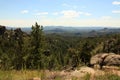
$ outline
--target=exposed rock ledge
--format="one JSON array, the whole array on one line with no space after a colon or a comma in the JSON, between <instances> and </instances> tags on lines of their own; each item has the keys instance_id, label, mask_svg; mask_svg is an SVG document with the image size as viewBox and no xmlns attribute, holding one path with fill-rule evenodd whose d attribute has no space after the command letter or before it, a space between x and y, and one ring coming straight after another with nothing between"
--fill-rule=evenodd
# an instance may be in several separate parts
<instances>
[{"instance_id":1,"label":"exposed rock ledge","mask_svg":"<svg viewBox=\"0 0 120 80\"><path fill-rule=\"evenodd\" d=\"M92 57L91 56L90 64L95 67L96 66L98 65L102 70L103 66L120 66L120 55L112 53L100 53L96 55Z\"/></svg>"}]
</instances>

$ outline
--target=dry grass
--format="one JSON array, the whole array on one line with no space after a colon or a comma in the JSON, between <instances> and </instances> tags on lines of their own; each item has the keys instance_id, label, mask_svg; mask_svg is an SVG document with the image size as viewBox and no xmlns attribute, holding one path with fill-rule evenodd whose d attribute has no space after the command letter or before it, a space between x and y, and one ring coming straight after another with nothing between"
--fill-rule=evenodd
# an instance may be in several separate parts
<instances>
[{"instance_id":1,"label":"dry grass","mask_svg":"<svg viewBox=\"0 0 120 80\"><path fill-rule=\"evenodd\" d=\"M10 71L0 71L0 80L29 80L36 77L41 78L43 77L41 76L45 76L44 75L42 71L32 70L34 71L30 70L26 70L22 71L24 70L19 71L14 70Z\"/></svg>"},{"instance_id":2,"label":"dry grass","mask_svg":"<svg viewBox=\"0 0 120 80\"><path fill-rule=\"evenodd\" d=\"M0 69L0 80L120 80L120 71L116 70L106 70L108 71L104 70L104 71L99 70L95 70L91 68L92 69L85 67L84 68L80 68L80 70L70 71L71 72L61 71L57 71L41 70L24 70L18 71L14 70L8 71L1 71Z\"/></svg>"}]
</instances>

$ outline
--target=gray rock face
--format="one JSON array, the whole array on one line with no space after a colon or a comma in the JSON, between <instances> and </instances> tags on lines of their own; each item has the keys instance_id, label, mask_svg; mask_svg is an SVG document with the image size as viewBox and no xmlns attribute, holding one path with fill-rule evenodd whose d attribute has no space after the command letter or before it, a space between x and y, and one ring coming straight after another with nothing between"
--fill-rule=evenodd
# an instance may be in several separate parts
<instances>
[{"instance_id":1,"label":"gray rock face","mask_svg":"<svg viewBox=\"0 0 120 80\"><path fill-rule=\"evenodd\" d=\"M120 66L120 55L119 55L112 53L101 53L96 55L92 57L91 56L90 64L94 66L95 65L99 65L101 69L103 66Z\"/></svg>"}]
</instances>

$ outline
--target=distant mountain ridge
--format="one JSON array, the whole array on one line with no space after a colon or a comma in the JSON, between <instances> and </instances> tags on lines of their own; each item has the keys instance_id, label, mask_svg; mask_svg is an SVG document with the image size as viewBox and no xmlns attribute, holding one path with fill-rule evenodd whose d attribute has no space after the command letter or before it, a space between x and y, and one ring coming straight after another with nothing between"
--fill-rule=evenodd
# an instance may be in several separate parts
<instances>
[{"instance_id":1,"label":"distant mountain ridge","mask_svg":"<svg viewBox=\"0 0 120 80\"><path fill-rule=\"evenodd\" d=\"M110 28L104 27L106 28L102 27L71 27L57 26L45 26L44 29L44 33L47 34L53 34L53 33L66 36L76 36L87 37L91 37L103 35L110 34L120 33L120 28ZM32 28L21 28L21 30L25 32L30 33L31 29ZM12 27L7 27L7 29L10 29Z\"/></svg>"}]
</instances>

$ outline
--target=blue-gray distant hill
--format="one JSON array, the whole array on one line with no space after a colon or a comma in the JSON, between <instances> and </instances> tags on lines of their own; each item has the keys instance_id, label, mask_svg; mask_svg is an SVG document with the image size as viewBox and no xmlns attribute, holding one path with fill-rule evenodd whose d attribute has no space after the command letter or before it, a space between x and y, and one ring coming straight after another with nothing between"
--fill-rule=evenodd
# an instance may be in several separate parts
<instances>
[{"instance_id":1,"label":"blue-gray distant hill","mask_svg":"<svg viewBox=\"0 0 120 80\"><path fill-rule=\"evenodd\" d=\"M104 27L106 28L102 27L71 27L57 26L45 26L44 29L44 33L47 34L57 34L65 36L76 36L87 37L91 37L105 35L113 34L120 33L120 28L112 28ZM29 33L28 34L31 32L31 28L29 27L27 28L22 28L21 27L22 31ZM11 27L8 27L9 30Z\"/></svg>"}]
</instances>

